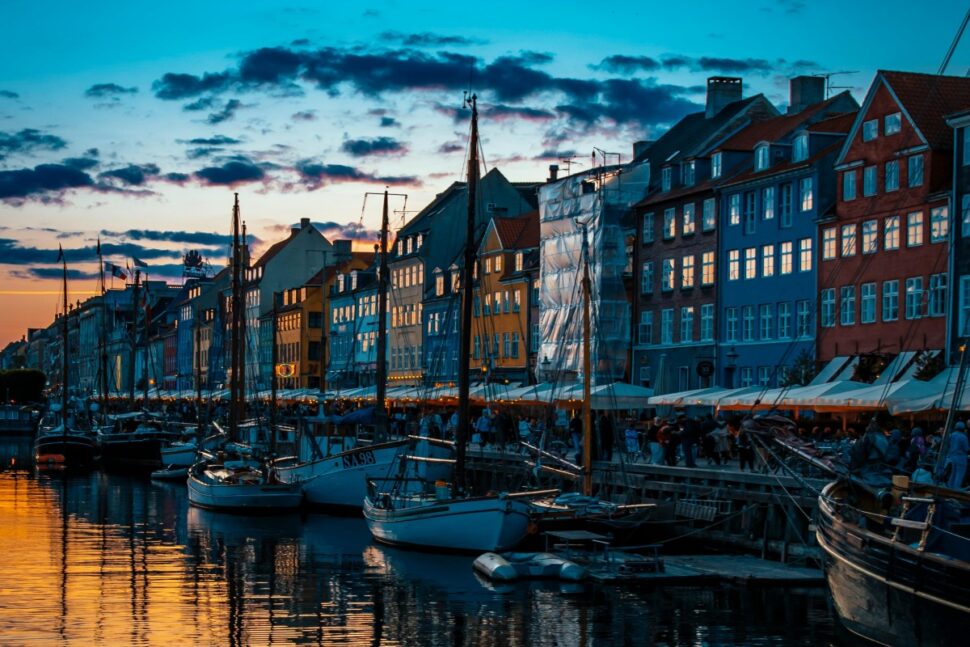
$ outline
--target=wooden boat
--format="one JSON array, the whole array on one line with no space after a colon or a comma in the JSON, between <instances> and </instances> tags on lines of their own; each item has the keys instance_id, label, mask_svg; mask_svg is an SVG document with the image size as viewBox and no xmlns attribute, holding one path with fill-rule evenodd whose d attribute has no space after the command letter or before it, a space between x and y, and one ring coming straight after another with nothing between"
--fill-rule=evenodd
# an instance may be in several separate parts
<instances>
[{"instance_id":1,"label":"wooden boat","mask_svg":"<svg viewBox=\"0 0 970 647\"><path fill-rule=\"evenodd\" d=\"M280 512L298 509L302 501L302 492L299 483L287 484L279 482L273 470L256 466L244 465L234 467L216 462L200 462L189 468L187 484L189 504L208 509L241 512Z\"/></svg>"},{"instance_id":2,"label":"wooden boat","mask_svg":"<svg viewBox=\"0 0 970 647\"><path fill-rule=\"evenodd\" d=\"M153 480L168 481L184 481L187 479L188 471L187 467L175 465L169 465L169 466L151 472L150 477Z\"/></svg>"},{"instance_id":3,"label":"wooden boat","mask_svg":"<svg viewBox=\"0 0 970 647\"><path fill-rule=\"evenodd\" d=\"M157 469L169 463L163 460L161 449L180 438L178 432L165 429L161 422L144 413L135 412L114 417L114 426L101 430L98 435L101 463L107 469L130 470L146 470Z\"/></svg>"}]
</instances>

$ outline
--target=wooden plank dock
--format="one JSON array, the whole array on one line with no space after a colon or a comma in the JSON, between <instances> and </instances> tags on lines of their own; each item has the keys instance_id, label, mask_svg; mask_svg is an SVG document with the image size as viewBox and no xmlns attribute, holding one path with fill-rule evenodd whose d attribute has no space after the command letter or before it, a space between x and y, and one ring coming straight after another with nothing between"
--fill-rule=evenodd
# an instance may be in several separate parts
<instances>
[{"instance_id":1,"label":"wooden plank dock","mask_svg":"<svg viewBox=\"0 0 970 647\"><path fill-rule=\"evenodd\" d=\"M622 573L606 564L598 566L594 563L585 564L593 581L604 583L643 583L677 585L688 585L719 582L729 582L749 584L820 586L825 584L824 574L818 569L772 562L748 555L677 555L663 557L663 570L654 572Z\"/></svg>"}]
</instances>

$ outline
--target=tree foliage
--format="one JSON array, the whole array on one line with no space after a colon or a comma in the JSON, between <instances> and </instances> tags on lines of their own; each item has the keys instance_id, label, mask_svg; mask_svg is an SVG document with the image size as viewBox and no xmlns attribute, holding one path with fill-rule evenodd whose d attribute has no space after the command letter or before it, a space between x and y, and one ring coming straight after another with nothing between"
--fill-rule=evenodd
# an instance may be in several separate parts
<instances>
[{"instance_id":1,"label":"tree foliage","mask_svg":"<svg viewBox=\"0 0 970 647\"><path fill-rule=\"evenodd\" d=\"M12 401L17 403L40 402L45 399L43 392L47 381L45 373L36 369L13 369L0 372L0 401Z\"/></svg>"}]
</instances>

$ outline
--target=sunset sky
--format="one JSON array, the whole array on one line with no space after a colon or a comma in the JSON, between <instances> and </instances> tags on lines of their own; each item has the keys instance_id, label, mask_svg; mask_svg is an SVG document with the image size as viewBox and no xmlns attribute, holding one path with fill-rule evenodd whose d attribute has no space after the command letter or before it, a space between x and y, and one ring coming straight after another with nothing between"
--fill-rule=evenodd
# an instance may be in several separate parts
<instances>
[{"instance_id":1,"label":"sunset sky","mask_svg":"<svg viewBox=\"0 0 970 647\"><path fill-rule=\"evenodd\" d=\"M363 193L389 186L409 194L407 210L419 209L462 173L468 114L460 110L463 89L479 94L485 162L513 180L543 180L548 165L568 157L588 167L593 147L629 156L634 140L654 138L678 118L704 104L704 78L720 74L744 76L745 96L761 91L780 107L787 103L787 78L796 74L833 73L831 85L850 88L859 100L877 69L936 72L966 9L964 2L941 0L921 5L895 0L852 2L781 0L734 3L700 0L689 3L488 2L484 3L403 2L172 1L158 4L104 0L94 3L6 0L3 10L4 38L0 47L0 346L51 320L57 305L57 247L62 244L72 271L72 301L95 290L95 243L99 235L107 260L123 265L132 254L147 262L151 276L177 280L181 253L198 248L216 267L224 262L233 190L238 192L257 253L302 217L310 217L330 237L371 238L379 216L376 203L362 213ZM964 39L947 72L963 76L970 65L970 47Z\"/></svg>"}]
</instances>

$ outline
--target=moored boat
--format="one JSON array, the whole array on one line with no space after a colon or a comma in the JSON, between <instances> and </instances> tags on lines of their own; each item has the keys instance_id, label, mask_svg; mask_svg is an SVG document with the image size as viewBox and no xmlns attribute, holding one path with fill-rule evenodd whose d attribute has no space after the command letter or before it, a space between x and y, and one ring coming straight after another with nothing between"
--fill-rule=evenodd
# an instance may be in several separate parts
<instances>
[{"instance_id":1,"label":"moored boat","mask_svg":"<svg viewBox=\"0 0 970 647\"><path fill-rule=\"evenodd\" d=\"M143 413L132 413L115 416L114 426L97 434L100 448L100 459L103 466L108 469L131 470L148 470L160 468L167 463L163 462L161 449L180 438L178 433L164 428L160 422Z\"/></svg>"},{"instance_id":2,"label":"moored boat","mask_svg":"<svg viewBox=\"0 0 970 647\"><path fill-rule=\"evenodd\" d=\"M92 466L95 462L97 454L97 444L94 436L84 431L71 428L60 425L50 429L42 430L35 439L34 446L35 463L40 467L64 467L75 468Z\"/></svg>"},{"instance_id":3,"label":"moored boat","mask_svg":"<svg viewBox=\"0 0 970 647\"><path fill-rule=\"evenodd\" d=\"M201 462L189 468L187 484L189 501L192 505L213 510L244 512L276 512L291 511L301 507L302 493L299 483L287 484L278 481L273 470L256 466L243 465L237 466L215 462Z\"/></svg>"}]
</instances>

